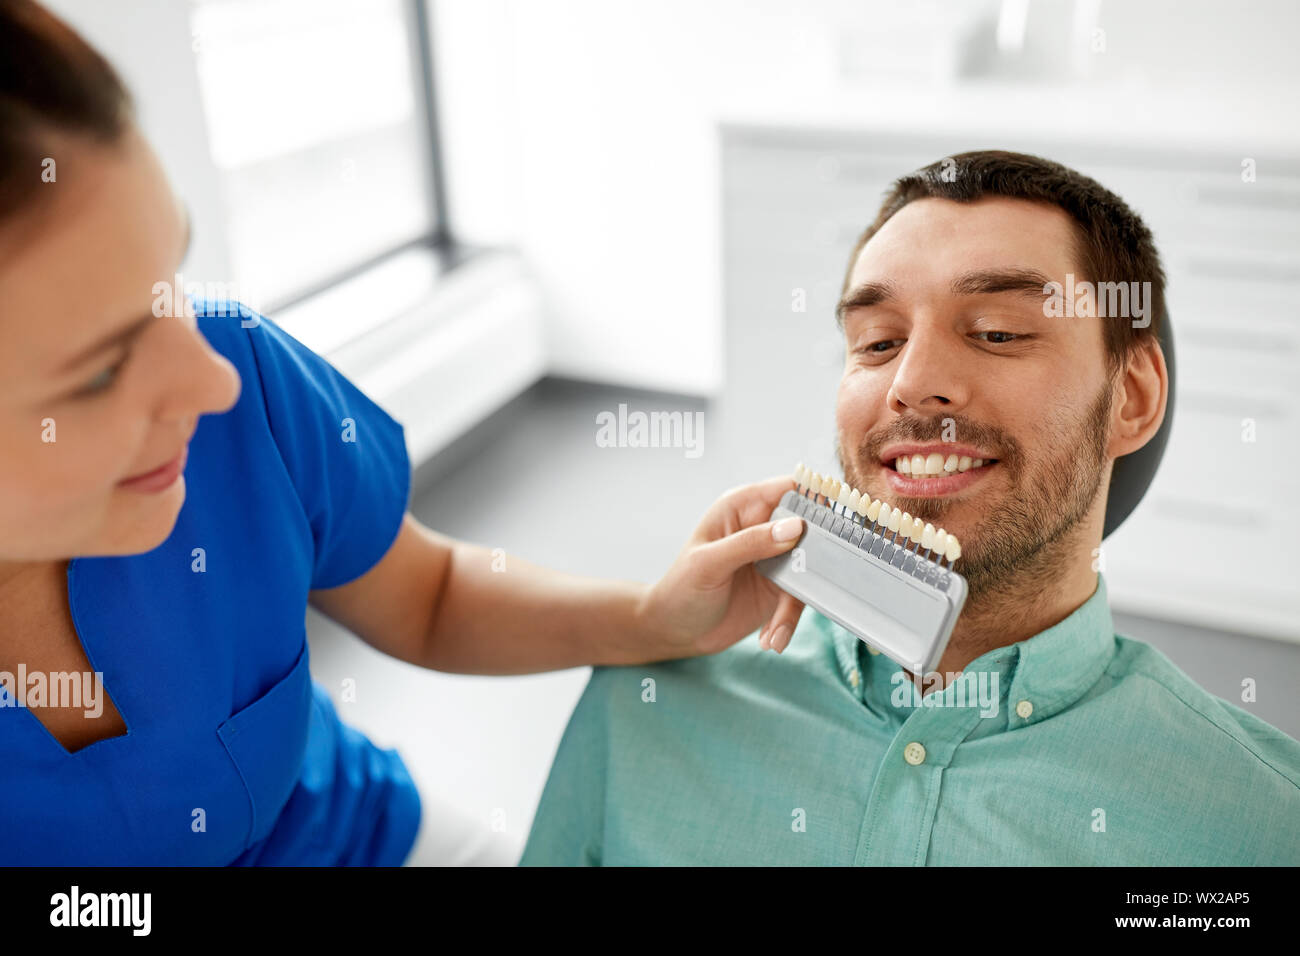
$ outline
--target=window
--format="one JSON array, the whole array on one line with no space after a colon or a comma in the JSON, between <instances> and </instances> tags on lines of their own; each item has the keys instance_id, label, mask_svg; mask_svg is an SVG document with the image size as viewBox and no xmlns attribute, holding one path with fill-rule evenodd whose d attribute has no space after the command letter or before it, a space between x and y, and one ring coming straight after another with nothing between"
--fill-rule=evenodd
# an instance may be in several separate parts
<instances>
[{"instance_id":1,"label":"window","mask_svg":"<svg viewBox=\"0 0 1300 956\"><path fill-rule=\"evenodd\" d=\"M233 281L245 301L267 313L316 293L398 252L420 245L439 245L443 236L424 0L193 0L191 29L213 158L222 184Z\"/></svg>"}]
</instances>

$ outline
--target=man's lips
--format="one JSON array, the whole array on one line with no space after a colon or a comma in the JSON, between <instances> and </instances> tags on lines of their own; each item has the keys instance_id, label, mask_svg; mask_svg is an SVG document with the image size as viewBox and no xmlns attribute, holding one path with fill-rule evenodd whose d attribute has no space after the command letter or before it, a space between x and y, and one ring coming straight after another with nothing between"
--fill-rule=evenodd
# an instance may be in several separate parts
<instances>
[{"instance_id":1,"label":"man's lips","mask_svg":"<svg viewBox=\"0 0 1300 956\"><path fill-rule=\"evenodd\" d=\"M1001 462L993 461L963 472L956 472L939 476L916 478L901 474L887 464L880 467L890 491L901 496L924 497L938 497L957 493L971 487L987 478L989 474L1000 467Z\"/></svg>"}]
</instances>

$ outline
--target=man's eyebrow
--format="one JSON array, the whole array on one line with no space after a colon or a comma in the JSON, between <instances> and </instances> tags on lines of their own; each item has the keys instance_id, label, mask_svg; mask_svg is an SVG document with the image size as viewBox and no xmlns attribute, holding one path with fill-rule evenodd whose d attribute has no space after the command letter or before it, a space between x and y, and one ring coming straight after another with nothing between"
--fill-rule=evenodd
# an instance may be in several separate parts
<instances>
[{"instance_id":1,"label":"man's eyebrow","mask_svg":"<svg viewBox=\"0 0 1300 956\"><path fill-rule=\"evenodd\" d=\"M950 292L955 295L970 295L1010 293L1041 298L1045 295L1044 287L1053 280L1036 269L998 269L967 272L955 278L950 285ZM884 303L895 298L897 294L896 285L886 280L863 283L846 292L838 304L836 310L837 320L842 324L846 312L855 308L863 308Z\"/></svg>"},{"instance_id":2,"label":"man's eyebrow","mask_svg":"<svg viewBox=\"0 0 1300 956\"><path fill-rule=\"evenodd\" d=\"M950 286L950 291L956 295L968 295L1010 293L1041 298L1045 295L1044 288L1054 280L1035 269L1006 269L969 272L954 279Z\"/></svg>"},{"instance_id":3,"label":"man's eyebrow","mask_svg":"<svg viewBox=\"0 0 1300 956\"><path fill-rule=\"evenodd\" d=\"M844 294L837 305L836 311L837 321L842 323L845 313L851 309L868 307L886 302L896 297L896 286L887 280L869 282L858 285Z\"/></svg>"},{"instance_id":4,"label":"man's eyebrow","mask_svg":"<svg viewBox=\"0 0 1300 956\"><path fill-rule=\"evenodd\" d=\"M151 315L136 319L129 324L110 333L88 346L63 364L58 374L67 374L77 369L94 357L121 343L130 340L156 317ZM185 240L181 257L182 264L187 258L193 241L192 217L186 206L186 225Z\"/></svg>"}]
</instances>

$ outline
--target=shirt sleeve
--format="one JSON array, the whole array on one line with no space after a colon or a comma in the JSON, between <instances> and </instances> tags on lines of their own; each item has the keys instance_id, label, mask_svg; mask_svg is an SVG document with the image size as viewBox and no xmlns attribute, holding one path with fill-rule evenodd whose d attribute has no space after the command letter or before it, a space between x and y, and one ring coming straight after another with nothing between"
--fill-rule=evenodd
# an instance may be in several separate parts
<instances>
[{"instance_id":1,"label":"shirt sleeve","mask_svg":"<svg viewBox=\"0 0 1300 956\"><path fill-rule=\"evenodd\" d=\"M383 557L396 538L408 506L411 472L403 427L328 362L266 317L253 313L255 324L245 330L252 346L271 431L311 527L315 547L311 589L332 588L360 577Z\"/></svg>"},{"instance_id":2,"label":"shirt sleeve","mask_svg":"<svg viewBox=\"0 0 1300 956\"><path fill-rule=\"evenodd\" d=\"M596 667L572 715L561 740L530 831L519 866L602 866L605 816L609 681L611 674L607 669Z\"/></svg>"}]
</instances>

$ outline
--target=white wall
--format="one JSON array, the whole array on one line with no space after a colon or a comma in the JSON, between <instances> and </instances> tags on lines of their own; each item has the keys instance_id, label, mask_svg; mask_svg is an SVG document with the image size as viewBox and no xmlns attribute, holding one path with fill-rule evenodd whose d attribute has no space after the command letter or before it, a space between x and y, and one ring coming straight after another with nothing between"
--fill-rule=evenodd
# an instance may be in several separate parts
<instances>
[{"instance_id":1,"label":"white wall","mask_svg":"<svg viewBox=\"0 0 1300 956\"><path fill-rule=\"evenodd\" d=\"M446 162L455 227L471 239L518 242L543 281L551 303L550 342L552 371L577 377L693 393L713 393L722 381L722 351L716 116L737 93L748 103L816 93L832 81L823 5L811 4L806 15L779 3L694 3L677 0L653 3L455 1L436 4L435 27Z\"/></svg>"},{"instance_id":2,"label":"white wall","mask_svg":"<svg viewBox=\"0 0 1300 956\"><path fill-rule=\"evenodd\" d=\"M576 377L694 393L713 393L723 377L716 120L733 115L752 120L815 114L833 101L839 117L882 112L881 105L903 91L934 88L939 98L967 52L991 53L1000 6L971 0L900 4L835 0L435 0L435 29L445 154L455 227L472 240L515 242L526 252L549 293L551 368ZM1257 3L1248 12L1212 0L1081 3L1035 0L1022 54L1001 56L997 70L1039 86L1076 76L1097 83L1124 83L1139 100L1144 90L1185 92L1170 125L1193 131L1213 120L1200 112L1199 92L1227 85L1249 100L1295 87L1300 70L1286 43L1296 33L1298 5L1280 0ZM990 99L989 125L1001 125L1019 107L1014 95ZM1096 25L1105 30L1106 52L1077 55ZM1075 131L1070 115L1060 112L1032 118L1035 123Z\"/></svg>"},{"instance_id":3,"label":"white wall","mask_svg":"<svg viewBox=\"0 0 1300 956\"><path fill-rule=\"evenodd\" d=\"M51 11L65 20L110 61L133 93L143 131L165 166L176 192L189 207L194 225L193 242L185 269L186 276L221 277L230 276L229 250L224 231L224 215L219 177L210 157L208 132L202 109L195 60L191 45L189 3L172 0L41 0Z\"/></svg>"}]
</instances>

